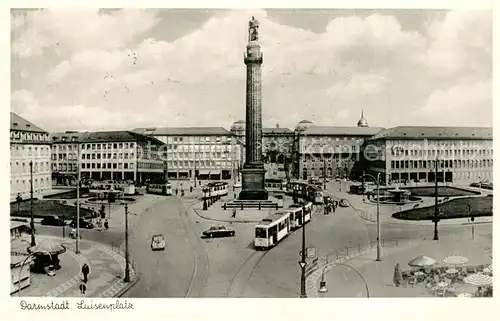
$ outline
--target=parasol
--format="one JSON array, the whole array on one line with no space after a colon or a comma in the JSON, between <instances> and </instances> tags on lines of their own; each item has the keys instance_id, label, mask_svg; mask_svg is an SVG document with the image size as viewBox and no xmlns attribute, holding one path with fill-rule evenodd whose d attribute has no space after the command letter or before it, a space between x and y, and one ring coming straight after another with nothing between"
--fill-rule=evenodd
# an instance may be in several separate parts
<instances>
[{"instance_id":1,"label":"parasol","mask_svg":"<svg viewBox=\"0 0 500 321\"><path fill-rule=\"evenodd\" d=\"M454 256L449 256L444 259L444 262L448 264L455 265L464 264L468 262L468 259L465 257L457 255L452 255Z\"/></svg>"},{"instance_id":2,"label":"parasol","mask_svg":"<svg viewBox=\"0 0 500 321\"><path fill-rule=\"evenodd\" d=\"M408 265L412 267L426 267L434 265L436 262L437 261L429 257L422 255L413 259L408 262Z\"/></svg>"},{"instance_id":3,"label":"parasol","mask_svg":"<svg viewBox=\"0 0 500 321\"><path fill-rule=\"evenodd\" d=\"M483 274L472 274L464 278L464 282L475 286L486 286L491 284L493 280L491 276Z\"/></svg>"}]
</instances>

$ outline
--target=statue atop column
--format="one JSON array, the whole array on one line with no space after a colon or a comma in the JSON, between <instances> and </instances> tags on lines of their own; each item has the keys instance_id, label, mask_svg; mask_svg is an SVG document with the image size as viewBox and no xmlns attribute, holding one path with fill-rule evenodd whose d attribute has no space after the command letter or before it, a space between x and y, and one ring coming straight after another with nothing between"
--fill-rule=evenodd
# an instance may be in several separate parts
<instances>
[{"instance_id":1,"label":"statue atop column","mask_svg":"<svg viewBox=\"0 0 500 321\"><path fill-rule=\"evenodd\" d=\"M252 16L252 18L249 22L249 42L256 41L258 41L258 35L259 21L254 18L254 16Z\"/></svg>"}]
</instances>

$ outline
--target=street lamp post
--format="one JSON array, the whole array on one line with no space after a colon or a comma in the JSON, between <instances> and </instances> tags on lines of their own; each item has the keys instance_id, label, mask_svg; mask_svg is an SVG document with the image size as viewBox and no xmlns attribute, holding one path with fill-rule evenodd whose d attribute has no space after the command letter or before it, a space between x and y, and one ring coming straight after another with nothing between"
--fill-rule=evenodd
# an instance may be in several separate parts
<instances>
[{"instance_id":1,"label":"street lamp post","mask_svg":"<svg viewBox=\"0 0 500 321\"><path fill-rule=\"evenodd\" d=\"M33 208L33 161L30 161L29 166L30 164L30 212L31 220L30 224L31 230L31 246L36 246L35 235L34 217Z\"/></svg>"},{"instance_id":2,"label":"street lamp post","mask_svg":"<svg viewBox=\"0 0 500 321\"><path fill-rule=\"evenodd\" d=\"M130 276L129 261L129 257L128 238L128 206L125 202L125 273L124 282L128 283L129 281L130 283Z\"/></svg>"},{"instance_id":3,"label":"street lamp post","mask_svg":"<svg viewBox=\"0 0 500 321\"><path fill-rule=\"evenodd\" d=\"M381 261L381 246L380 241L381 237L380 224L380 195L379 191L380 185L380 174L382 173L377 173L376 181L377 185L377 210L376 214L377 230L377 239L376 237L377 245L377 254L376 261ZM363 175L362 179L364 185L364 182L363 177L367 176L371 177L375 179L375 177L369 174L367 174L363 173ZM364 186L363 188L363 194L364 192Z\"/></svg>"},{"instance_id":4,"label":"street lamp post","mask_svg":"<svg viewBox=\"0 0 500 321\"><path fill-rule=\"evenodd\" d=\"M80 227L80 190L81 176L80 151L80 144L77 144L77 197L77 210L76 231L76 244L75 253L78 254L80 253L79 246L79 241L80 235L79 237Z\"/></svg>"},{"instance_id":5,"label":"street lamp post","mask_svg":"<svg viewBox=\"0 0 500 321\"><path fill-rule=\"evenodd\" d=\"M302 210L303 214L302 219L302 247L301 258L301 262L299 263L301 267L301 291L300 298L307 298L306 287L306 280L305 269L307 264L306 261L306 249L305 242L306 244L305 229L305 206L303 206Z\"/></svg>"},{"instance_id":6,"label":"street lamp post","mask_svg":"<svg viewBox=\"0 0 500 321\"><path fill-rule=\"evenodd\" d=\"M433 220L434 224L434 240L439 240L438 227L439 217L438 198L438 165L439 159L440 158L436 157L435 168L435 216Z\"/></svg>"},{"instance_id":7,"label":"street lamp post","mask_svg":"<svg viewBox=\"0 0 500 321\"><path fill-rule=\"evenodd\" d=\"M368 298L370 297L369 289L365 279L364 278L358 270L351 266L347 264L341 263L336 263L333 265L338 266L336 265L344 266L354 271L361 279L365 286L367 299ZM320 284L320 289L317 291L320 293L326 293L328 290L326 286L326 282L324 278L325 274L325 270L328 266L329 265L325 265L323 268L322 273Z\"/></svg>"}]
</instances>

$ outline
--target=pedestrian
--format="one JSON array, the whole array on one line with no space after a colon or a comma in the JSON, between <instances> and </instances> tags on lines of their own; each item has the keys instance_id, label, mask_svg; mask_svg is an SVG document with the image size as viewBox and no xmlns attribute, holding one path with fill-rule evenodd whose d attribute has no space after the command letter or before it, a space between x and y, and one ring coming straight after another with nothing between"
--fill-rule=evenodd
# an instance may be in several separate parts
<instances>
[{"instance_id":1,"label":"pedestrian","mask_svg":"<svg viewBox=\"0 0 500 321\"><path fill-rule=\"evenodd\" d=\"M394 269L393 281L397 288L398 287L399 287L402 282L402 273L399 262L397 263Z\"/></svg>"},{"instance_id":2,"label":"pedestrian","mask_svg":"<svg viewBox=\"0 0 500 321\"><path fill-rule=\"evenodd\" d=\"M184 197L184 191L185 190L181 189L181 196Z\"/></svg>"},{"instance_id":3,"label":"pedestrian","mask_svg":"<svg viewBox=\"0 0 500 321\"><path fill-rule=\"evenodd\" d=\"M190 191L192 194L193 190L193 186L190 186Z\"/></svg>"},{"instance_id":4,"label":"pedestrian","mask_svg":"<svg viewBox=\"0 0 500 321\"><path fill-rule=\"evenodd\" d=\"M83 282L79 287L81 294L85 294L86 290L86 286Z\"/></svg>"},{"instance_id":5,"label":"pedestrian","mask_svg":"<svg viewBox=\"0 0 500 321\"><path fill-rule=\"evenodd\" d=\"M105 219L104 226L107 231L109 228L109 224L107 219Z\"/></svg>"},{"instance_id":6,"label":"pedestrian","mask_svg":"<svg viewBox=\"0 0 500 321\"><path fill-rule=\"evenodd\" d=\"M176 197L178 194L178 189L176 187L175 193L176 191Z\"/></svg>"},{"instance_id":7,"label":"pedestrian","mask_svg":"<svg viewBox=\"0 0 500 321\"><path fill-rule=\"evenodd\" d=\"M235 218L236 216L236 208L233 208L232 218Z\"/></svg>"},{"instance_id":8,"label":"pedestrian","mask_svg":"<svg viewBox=\"0 0 500 321\"><path fill-rule=\"evenodd\" d=\"M82 271L83 279L84 283L87 283L88 281L88 276L90 272L90 270L89 266L85 263L82 267L81 273Z\"/></svg>"}]
</instances>

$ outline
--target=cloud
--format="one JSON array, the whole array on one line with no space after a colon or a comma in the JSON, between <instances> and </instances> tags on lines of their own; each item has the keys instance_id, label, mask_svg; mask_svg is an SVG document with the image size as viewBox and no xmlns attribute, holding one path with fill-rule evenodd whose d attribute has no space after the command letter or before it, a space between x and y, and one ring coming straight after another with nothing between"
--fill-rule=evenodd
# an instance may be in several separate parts
<instances>
[{"instance_id":1,"label":"cloud","mask_svg":"<svg viewBox=\"0 0 500 321\"><path fill-rule=\"evenodd\" d=\"M189 32L179 32L184 35L171 41L161 40L155 27L178 28L180 23L156 10L118 10L110 12L72 10L46 10L27 13L23 24L15 30L12 48L14 55L21 58L23 71L31 77L13 80L13 90L29 90L41 103L30 110L42 121L50 125L46 106L62 106L80 120L81 128L105 127L108 120L113 127L120 120L123 127L146 126L230 126L231 122L245 117L245 87L246 67L242 59L247 42L248 20L253 14L260 22L260 40L264 57L262 68L262 105L264 126L280 125L293 128L300 119L309 119L320 125L355 125L363 108L371 126L396 126L410 115L414 125L425 124L440 112L434 106L443 105L459 108L465 100L472 105L487 105L487 85L478 85L477 94L455 101L452 95L464 95L459 90L491 81L491 17L488 12L448 12L437 20L433 17L424 34L402 27L400 22L392 15L342 16L334 18L325 25L324 31L319 33L278 23L263 10L221 10ZM456 118L448 120L448 125L467 124L468 119ZM87 19L91 28L81 28L78 22ZM477 123L481 123L486 116L477 115ZM103 117L92 117L92 112ZM76 126L75 120L71 118L70 123ZM418 112L427 116L418 118Z\"/></svg>"},{"instance_id":2,"label":"cloud","mask_svg":"<svg viewBox=\"0 0 500 321\"><path fill-rule=\"evenodd\" d=\"M430 124L443 126L449 123L462 123L464 118L469 126L492 126L493 111L492 110L492 82L489 81L475 83L471 85L459 85L443 90L438 90L429 96L426 104L416 112L414 116L426 121Z\"/></svg>"},{"instance_id":3,"label":"cloud","mask_svg":"<svg viewBox=\"0 0 500 321\"><path fill-rule=\"evenodd\" d=\"M80 8L76 9L62 9L51 8L26 13L26 22L28 26L13 43L13 53L23 57L40 56L44 50L58 46L75 51L97 49L108 49L123 48L137 36L148 30L157 23L156 10L126 9L105 13L95 9Z\"/></svg>"}]
</instances>

